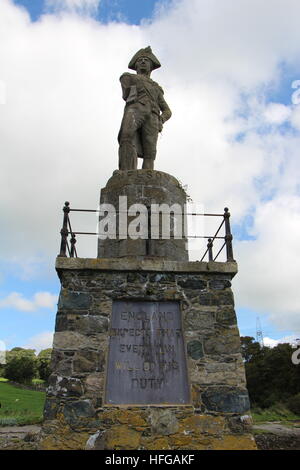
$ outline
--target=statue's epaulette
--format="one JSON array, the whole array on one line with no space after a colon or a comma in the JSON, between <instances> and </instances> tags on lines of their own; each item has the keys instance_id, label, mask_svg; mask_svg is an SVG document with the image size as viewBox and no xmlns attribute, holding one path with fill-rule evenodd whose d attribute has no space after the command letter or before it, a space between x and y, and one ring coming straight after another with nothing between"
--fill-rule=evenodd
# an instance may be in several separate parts
<instances>
[{"instance_id":1,"label":"statue's epaulette","mask_svg":"<svg viewBox=\"0 0 300 470\"><path fill-rule=\"evenodd\" d=\"M132 77L130 76L136 75L128 72L126 72L124 73L120 76L120 81L123 77L127 76Z\"/></svg>"}]
</instances>

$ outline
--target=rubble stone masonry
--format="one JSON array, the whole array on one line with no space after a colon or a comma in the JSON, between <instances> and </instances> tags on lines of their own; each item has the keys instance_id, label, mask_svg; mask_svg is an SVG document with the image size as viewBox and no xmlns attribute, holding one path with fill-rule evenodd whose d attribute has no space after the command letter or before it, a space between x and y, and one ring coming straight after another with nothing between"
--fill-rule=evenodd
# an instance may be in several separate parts
<instances>
[{"instance_id":1,"label":"rubble stone masonry","mask_svg":"<svg viewBox=\"0 0 300 470\"><path fill-rule=\"evenodd\" d=\"M91 259L69 258L57 258L56 267L61 282L52 358L52 372L48 389L39 449L188 449L192 450L255 449L256 445L251 433L250 408L232 291L231 281L237 271L237 263L170 261L158 258L139 260L129 258ZM147 405L108 405L105 401L105 389L112 303L117 300L136 301L178 301L182 318L184 342L190 392L190 402L182 405L169 404Z\"/></svg>"}]
</instances>

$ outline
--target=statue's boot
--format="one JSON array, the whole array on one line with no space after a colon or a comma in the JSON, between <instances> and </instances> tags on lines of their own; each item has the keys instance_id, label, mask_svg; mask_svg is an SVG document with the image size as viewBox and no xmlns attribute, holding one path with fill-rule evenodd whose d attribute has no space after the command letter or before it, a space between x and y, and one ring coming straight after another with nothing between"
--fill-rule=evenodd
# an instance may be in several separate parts
<instances>
[{"instance_id":1,"label":"statue's boot","mask_svg":"<svg viewBox=\"0 0 300 470\"><path fill-rule=\"evenodd\" d=\"M154 169L154 159L146 158L145 158L144 157L143 162L142 168L145 169Z\"/></svg>"},{"instance_id":2,"label":"statue's boot","mask_svg":"<svg viewBox=\"0 0 300 470\"><path fill-rule=\"evenodd\" d=\"M137 154L135 146L130 142L126 141L122 141L120 145L119 150L119 169L122 170L136 170L137 168Z\"/></svg>"}]
</instances>

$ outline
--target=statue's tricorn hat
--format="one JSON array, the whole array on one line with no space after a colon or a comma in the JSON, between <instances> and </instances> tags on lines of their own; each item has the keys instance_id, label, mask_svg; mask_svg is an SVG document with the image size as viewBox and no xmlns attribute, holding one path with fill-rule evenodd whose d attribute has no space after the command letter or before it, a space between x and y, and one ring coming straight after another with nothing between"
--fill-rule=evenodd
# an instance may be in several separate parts
<instances>
[{"instance_id":1,"label":"statue's tricorn hat","mask_svg":"<svg viewBox=\"0 0 300 470\"><path fill-rule=\"evenodd\" d=\"M153 65L153 70L158 68L162 66L161 65L159 61L154 54L153 54L150 46L147 47L139 50L132 58L129 63L128 68L133 70L137 70L136 69L135 65L137 60L141 57L146 57L152 61Z\"/></svg>"}]
</instances>

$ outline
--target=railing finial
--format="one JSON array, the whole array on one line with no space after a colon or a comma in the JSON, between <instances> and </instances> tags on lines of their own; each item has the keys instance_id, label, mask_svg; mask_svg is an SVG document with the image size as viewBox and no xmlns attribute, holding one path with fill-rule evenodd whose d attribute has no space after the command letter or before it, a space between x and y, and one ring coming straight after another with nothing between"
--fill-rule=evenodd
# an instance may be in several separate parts
<instances>
[{"instance_id":1,"label":"railing finial","mask_svg":"<svg viewBox=\"0 0 300 470\"><path fill-rule=\"evenodd\" d=\"M225 233L225 241L226 245L227 261L234 261L233 255L232 240L233 239L230 226L230 214L229 210L226 206L224 209Z\"/></svg>"},{"instance_id":2,"label":"railing finial","mask_svg":"<svg viewBox=\"0 0 300 470\"><path fill-rule=\"evenodd\" d=\"M63 218L63 224L62 228L60 232L61 236L61 241L60 252L59 257L66 257L67 242L68 232L68 221L70 209L69 204L70 206L70 204L67 200L63 208L64 215Z\"/></svg>"}]
</instances>

